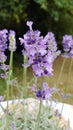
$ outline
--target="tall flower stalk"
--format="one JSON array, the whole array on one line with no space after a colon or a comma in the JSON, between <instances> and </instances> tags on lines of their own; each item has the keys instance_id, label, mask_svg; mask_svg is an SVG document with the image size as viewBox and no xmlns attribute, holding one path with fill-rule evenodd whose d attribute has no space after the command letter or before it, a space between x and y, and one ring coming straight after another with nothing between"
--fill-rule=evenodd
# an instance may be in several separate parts
<instances>
[{"instance_id":1,"label":"tall flower stalk","mask_svg":"<svg viewBox=\"0 0 73 130\"><path fill-rule=\"evenodd\" d=\"M39 111L37 117L37 121L35 127L35 129L33 130L39 130L40 121L41 111L42 105L42 101L40 101L39 107Z\"/></svg>"},{"instance_id":2,"label":"tall flower stalk","mask_svg":"<svg viewBox=\"0 0 73 130\"><path fill-rule=\"evenodd\" d=\"M69 65L69 67L68 72L66 86L65 84L64 92L63 96L61 100L62 104L62 107L60 113L60 118L62 115L63 110L64 106L64 103L67 91L68 87L69 87L70 79L71 71L73 62L73 58L72 57Z\"/></svg>"},{"instance_id":3,"label":"tall flower stalk","mask_svg":"<svg viewBox=\"0 0 73 130\"><path fill-rule=\"evenodd\" d=\"M7 48L7 42L8 34L8 30L6 29L2 29L4 30L0 30L0 69L4 71L4 73L1 73L0 76L1 78L5 78L6 80L7 73L6 72L8 69L8 67L5 63L7 59L7 56L5 55L5 51Z\"/></svg>"},{"instance_id":4,"label":"tall flower stalk","mask_svg":"<svg viewBox=\"0 0 73 130\"><path fill-rule=\"evenodd\" d=\"M62 40L63 44L63 48L64 52L62 56L64 57L68 57L67 58L73 57L73 39L72 35L64 35L63 38L63 42ZM70 77L72 65L73 60L71 58L71 63L70 61L69 67L67 79L67 83L65 89L65 94L66 92L66 91L69 85Z\"/></svg>"},{"instance_id":5,"label":"tall flower stalk","mask_svg":"<svg viewBox=\"0 0 73 130\"><path fill-rule=\"evenodd\" d=\"M6 122L6 127L9 128L8 125L8 102L9 90L9 86L7 80L7 75L8 77L6 70L7 72L8 68L6 64L5 63L5 62L7 58L7 55L6 57L4 53L7 48L7 44L8 34L8 30L4 29L2 30L0 30L0 70L1 68L4 72L5 73L1 73L0 76L1 78L5 78L7 85L7 113L6 111L7 115Z\"/></svg>"},{"instance_id":6,"label":"tall flower stalk","mask_svg":"<svg viewBox=\"0 0 73 130\"><path fill-rule=\"evenodd\" d=\"M10 58L9 62L10 60L9 67L9 79L7 79L11 82L13 81L10 80L12 80L13 70L13 54L15 50L16 52L16 45L15 32L12 30L10 30L9 35L9 48L10 54ZM14 94L13 93L13 88L12 83L11 84L11 91L12 97L12 99Z\"/></svg>"},{"instance_id":7,"label":"tall flower stalk","mask_svg":"<svg viewBox=\"0 0 73 130\"><path fill-rule=\"evenodd\" d=\"M63 71L65 65L66 59L66 58L70 58L73 54L73 39L72 35L64 35L62 39L63 49L62 57L64 57L63 60L59 74L56 82L55 86L58 87L58 85L60 82ZM70 74L70 69L69 72Z\"/></svg>"},{"instance_id":8,"label":"tall flower stalk","mask_svg":"<svg viewBox=\"0 0 73 130\"><path fill-rule=\"evenodd\" d=\"M29 66L31 66L32 67L35 78L35 82L37 86L37 80L36 80L37 78L43 76L41 77L46 76L52 76L53 74L53 63L56 58L60 53L61 52L57 50L57 45L54 34L52 32L48 32L46 36L44 37L40 35L42 33L38 30L33 30L32 28L33 22L31 21L27 21L27 23L26 23L29 28L29 29L26 34L23 35L23 38L19 38L19 39L21 43L22 46L23 44L23 51L24 61L23 68L24 66L23 75L23 81L25 85L25 87L27 87L26 84L26 79L27 81L26 76L27 70L25 69ZM42 90L42 88L39 88L38 92L37 90L36 92L33 88L33 90L35 94L38 99L42 100L46 98L49 98L50 96L50 92L48 88L48 85L45 84L45 82L43 86L46 86L46 89ZM35 128L35 130L38 130L39 129L40 117L41 111L41 107L42 101L40 101L40 105L39 110L37 117L37 121L35 122L37 122ZM26 130L26 127L25 128Z\"/></svg>"},{"instance_id":9,"label":"tall flower stalk","mask_svg":"<svg viewBox=\"0 0 73 130\"><path fill-rule=\"evenodd\" d=\"M57 80L54 86L57 87L58 87L59 84L62 76L65 64L66 60L66 58L63 58L63 61L58 75Z\"/></svg>"},{"instance_id":10,"label":"tall flower stalk","mask_svg":"<svg viewBox=\"0 0 73 130\"><path fill-rule=\"evenodd\" d=\"M36 122L34 130L38 130L40 126L39 127L40 123L41 111L42 105L42 101L45 100L49 100L51 98L52 94L52 89L50 88L49 87L47 83L45 82L43 82L43 84L37 91L36 86L36 84L33 85L32 90L34 93L36 97L40 102L39 104L39 108L38 113L36 118Z\"/></svg>"},{"instance_id":11,"label":"tall flower stalk","mask_svg":"<svg viewBox=\"0 0 73 130\"><path fill-rule=\"evenodd\" d=\"M10 30L9 35L8 39L9 37L9 46L10 54L10 58L9 62L10 60L9 65L9 70L7 80L7 128L9 124L9 121L8 110L9 112L8 107L9 93L9 88L11 85L11 89L12 99L14 94L13 93L12 79L13 71L13 53L16 49L16 43L15 36L15 32L12 30Z\"/></svg>"},{"instance_id":12,"label":"tall flower stalk","mask_svg":"<svg viewBox=\"0 0 73 130\"><path fill-rule=\"evenodd\" d=\"M23 69L23 84L25 92L26 98L27 96L27 66L24 66ZM23 57L24 61L23 59L24 64L27 63L27 56L25 55L23 55Z\"/></svg>"},{"instance_id":13,"label":"tall flower stalk","mask_svg":"<svg viewBox=\"0 0 73 130\"><path fill-rule=\"evenodd\" d=\"M62 99L63 105L62 103L61 116L62 114L62 113L64 105L64 97L66 97L66 93L69 86L70 80L71 71L73 62L73 57L72 59L73 55L73 39L72 35L64 35L63 38L63 42L62 40L63 45L63 49L64 53L61 55L65 58L64 59L63 67L65 63L65 59L67 58L71 58L71 60L69 66L67 77L67 80L66 85L64 89L64 94Z\"/></svg>"}]
</instances>

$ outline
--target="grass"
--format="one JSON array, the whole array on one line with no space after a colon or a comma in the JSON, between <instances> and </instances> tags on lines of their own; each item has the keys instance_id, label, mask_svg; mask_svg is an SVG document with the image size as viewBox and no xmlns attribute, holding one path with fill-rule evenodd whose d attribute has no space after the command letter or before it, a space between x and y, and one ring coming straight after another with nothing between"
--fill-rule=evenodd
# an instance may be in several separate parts
<instances>
[{"instance_id":1,"label":"grass","mask_svg":"<svg viewBox=\"0 0 73 130\"><path fill-rule=\"evenodd\" d=\"M41 78L38 79L38 86L41 85L42 81L47 81L49 85L49 86L53 87L55 84L59 74L60 70L63 60L63 59L62 57L58 57L54 63L54 76L50 77L46 77L45 79L45 77ZM16 53L15 55L14 53L14 64L13 62L14 66L14 71L13 69L14 73L14 77L17 77L18 78L18 82L22 85L22 76L23 78L22 73L23 70L22 65L22 57L21 55ZM67 84L67 80L68 74L69 64L71 59L66 59L66 61L63 73L60 81L58 85L58 88L60 88L60 93L62 93ZM65 102L73 105L73 72L71 70L70 80L69 85L66 92L72 94L71 98L69 100L65 100ZM6 91L5 81L2 79L0 79L0 95L5 95ZM27 79L28 82L33 76L33 73L31 68L28 68ZM58 95L53 96L58 99L60 101L61 101L61 97L62 96ZM14 88L15 94L17 94L17 92L16 88ZM73 70L73 64L72 66L72 69ZM30 96L30 93L29 94Z\"/></svg>"}]
</instances>

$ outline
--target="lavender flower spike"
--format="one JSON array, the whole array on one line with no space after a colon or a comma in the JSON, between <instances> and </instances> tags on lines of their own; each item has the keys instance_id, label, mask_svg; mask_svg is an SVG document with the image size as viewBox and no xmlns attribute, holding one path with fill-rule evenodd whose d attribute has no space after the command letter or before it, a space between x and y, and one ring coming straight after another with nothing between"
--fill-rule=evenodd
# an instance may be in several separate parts
<instances>
[{"instance_id":1,"label":"lavender flower spike","mask_svg":"<svg viewBox=\"0 0 73 130\"><path fill-rule=\"evenodd\" d=\"M9 37L9 50L11 51L15 51L16 49L16 45L15 32L12 30L10 30Z\"/></svg>"},{"instance_id":2,"label":"lavender flower spike","mask_svg":"<svg viewBox=\"0 0 73 130\"><path fill-rule=\"evenodd\" d=\"M72 50L73 46L73 39L72 35L64 35L63 37L62 44L63 42L63 46L64 54L62 54L63 57L67 57L67 58L71 56L73 56L72 52L73 54Z\"/></svg>"},{"instance_id":3,"label":"lavender flower spike","mask_svg":"<svg viewBox=\"0 0 73 130\"><path fill-rule=\"evenodd\" d=\"M5 29L1 30L0 31L0 52L4 52L5 50L6 48L7 50L7 43L6 45L7 41L7 35L8 31Z\"/></svg>"},{"instance_id":4,"label":"lavender flower spike","mask_svg":"<svg viewBox=\"0 0 73 130\"><path fill-rule=\"evenodd\" d=\"M71 46L73 42L72 36L70 35L64 35L63 38L63 42L62 40L63 44L64 51L69 51Z\"/></svg>"},{"instance_id":5,"label":"lavender flower spike","mask_svg":"<svg viewBox=\"0 0 73 130\"><path fill-rule=\"evenodd\" d=\"M52 92L47 83L45 81L42 86L43 87L40 87L37 91L36 89L36 85L34 84L32 88L32 90L37 98L37 99L41 100L50 99L51 95L52 97L51 92Z\"/></svg>"}]
</instances>

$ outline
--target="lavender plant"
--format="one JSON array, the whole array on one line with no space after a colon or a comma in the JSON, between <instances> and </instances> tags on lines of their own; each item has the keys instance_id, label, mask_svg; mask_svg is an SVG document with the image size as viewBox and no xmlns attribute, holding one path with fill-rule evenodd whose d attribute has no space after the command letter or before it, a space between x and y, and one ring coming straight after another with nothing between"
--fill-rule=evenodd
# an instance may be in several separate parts
<instances>
[{"instance_id":1,"label":"lavender plant","mask_svg":"<svg viewBox=\"0 0 73 130\"><path fill-rule=\"evenodd\" d=\"M67 130L68 126L64 124L63 126L60 125L61 119L61 114L57 114L56 115L57 111L56 112L52 109L50 105L48 106L47 107L48 99L51 103L53 93L59 92L57 90L57 88L50 88L48 84L49 83L43 82L39 87L37 84L40 77L48 76L53 76L53 64L55 60L61 53L58 49L54 33L50 32L47 33L45 37L41 36L41 32L38 30L33 30L32 26L34 22L30 21L26 21L28 22L26 23L29 28L29 30L23 36L23 38L19 38L21 45L23 45L22 56L23 54L23 65L22 63L23 69L23 81L22 85L23 87L22 92L20 97L19 95L17 102L15 101L17 100L12 100L11 106L10 108L9 101L10 87L11 89L12 99L15 99L13 91L13 84L15 84L17 89L18 89L20 93L21 89L21 87L18 82L17 80L17 83L13 75L13 54L15 50L16 52L16 44L15 33L13 30L7 31L6 29L0 31L0 68L2 71L1 75L0 73L1 78L4 78L6 82L7 90L7 96L6 94L7 100L7 108L5 108L3 107L1 102L3 101L2 96L0 96L0 107L2 108L2 112L0 116L0 130ZM31 87L31 85L29 81L27 81L27 71L28 67L32 67L33 73L33 84L30 91L31 92L35 95L31 97L29 101L28 94L28 83ZM72 41L73 41L71 36L67 37L68 43L67 43L66 39L66 35L63 39L64 51L68 52L69 50L72 57ZM6 65L5 62L7 58L4 53L6 49L9 49L10 53L10 58L9 65ZM46 102L46 108L43 104L44 99ZM71 39L69 42L69 38ZM70 69L71 71L71 66ZM69 48L70 46L70 50ZM22 96L22 100L21 98Z\"/></svg>"}]
</instances>

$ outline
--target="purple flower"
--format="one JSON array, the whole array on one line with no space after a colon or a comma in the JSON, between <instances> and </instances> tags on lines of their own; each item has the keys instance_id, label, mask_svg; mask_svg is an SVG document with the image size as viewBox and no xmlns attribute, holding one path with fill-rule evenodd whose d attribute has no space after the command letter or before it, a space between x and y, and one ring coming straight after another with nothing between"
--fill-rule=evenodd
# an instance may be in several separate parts
<instances>
[{"instance_id":1,"label":"purple flower","mask_svg":"<svg viewBox=\"0 0 73 130\"><path fill-rule=\"evenodd\" d=\"M2 73L1 72L0 77L4 79L6 79L8 76L8 72L4 73L6 74Z\"/></svg>"},{"instance_id":2,"label":"purple flower","mask_svg":"<svg viewBox=\"0 0 73 130\"><path fill-rule=\"evenodd\" d=\"M61 115L61 114L57 108L55 111L55 116L56 116L60 117Z\"/></svg>"},{"instance_id":3,"label":"purple flower","mask_svg":"<svg viewBox=\"0 0 73 130\"><path fill-rule=\"evenodd\" d=\"M4 52L0 52L0 63L4 63L6 61L7 57L8 56L5 56Z\"/></svg>"},{"instance_id":4,"label":"purple flower","mask_svg":"<svg viewBox=\"0 0 73 130\"><path fill-rule=\"evenodd\" d=\"M71 35L65 35L64 34L63 39L62 43L63 41L63 46L65 51L69 51L70 48L73 43L73 39Z\"/></svg>"},{"instance_id":5,"label":"purple flower","mask_svg":"<svg viewBox=\"0 0 73 130\"><path fill-rule=\"evenodd\" d=\"M43 76L44 71L43 70L41 66L39 65L41 64L35 64L32 66L35 76Z\"/></svg>"},{"instance_id":6,"label":"purple flower","mask_svg":"<svg viewBox=\"0 0 73 130\"><path fill-rule=\"evenodd\" d=\"M67 94L61 93L61 97L65 99L71 99L69 98L73 95L70 94Z\"/></svg>"},{"instance_id":7,"label":"purple flower","mask_svg":"<svg viewBox=\"0 0 73 130\"><path fill-rule=\"evenodd\" d=\"M16 45L15 32L12 30L10 30L9 35L9 50L11 51L15 51L16 49Z\"/></svg>"},{"instance_id":8,"label":"purple flower","mask_svg":"<svg viewBox=\"0 0 73 130\"><path fill-rule=\"evenodd\" d=\"M44 45L45 43L47 47L47 53L51 53L52 61L54 61L57 57L58 56L61 54L61 51L57 50L58 48L57 49L57 44L54 33L50 32L49 31L45 37L44 38L44 43L45 41Z\"/></svg>"},{"instance_id":9,"label":"purple flower","mask_svg":"<svg viewBox=\"0 0 73 130\"><path fill-rule=\"evenodd\" d=\"M54 33L50 32L48 32L46 36L44 38L45 44L46 44L48 49L51 51L56 51L57 49L57 44L55 38Z\"/></svg>"},{"instance_id":10,"label":"purple flower","mask_svg":"<svg viewBox=\"0 0 73 130\"><path fill-rule=\"evenodd\" d=\"M0 30L0 69L5 70L5 72L8 68L7 64L6 66L5 63L5 62L7 58L7 55L6 57L4 53L7 48L8 35L8 31L5 29L2 30ZM2 78L6 78L6 74L1 73L0 76Z\"/></svg>"},{"instance_id":11,"label":"purple flower","mask_svg":"<svg viewBox=\"0 0 73 130\"><path fill-rule=\"evenodd\" d=\"M36 30L35 31L32 29L32 24L34 23L32 21L27 21L27 24L29 26L29 29L27 33L23 35L23 38L19 38L20 42L21 42L21 44L23 44L24 48L25 51L27 51L28 54L28 56L34 56L37 52L40 49L38 47L40 47L40 43L42 41L43 37L40 36L40 33L41 33L39 30ZM39 45L39 46L38 45ZM44 49L43 50L44 50Z\"/></svg>"},{"instance_id":12,"label":"purple flower","mask_svg":"<svg viewBox=\"0 0 73 130\"><path fill-rule=\"evenodd\" d=\"M17 83L17 79L13 79L12 81L12 85L15 86Z\"/></svg>"},{"instance_id":13,"label":"purple flower","mask_svg":"<svg viewBox=\"0 0 73 130\"><path fill-rule=\"evenodd\" d=\"M16 128L14 122L11 122L11 130L15 130Z\"/></svg>"},{"instance_id":14,"label":"purple flower","mask_svg":"<svg viewBox=\"0 0 73 130\"><path fill-rule=\"evenodd\" d=\"M73 39L72 35L64 35L63 38L63 42L62 40L64 53L62 55L63 57L67 57L68 58L72 56L73 56Z\"/></svg>"},{"instance_id":15,"label":"purple flower","mask_svg":"<svg viewBox=\"0 0 73 130\"><path fill-rule=\"evenodd\" d=\"M40 87L37 91L36 89L36 85L34 84L32 88L32 90L37 98L37 99L42 100L47 99L51 99L49 98L53 95L51 95L51 90L46 82L44 82L42 87Z\"/></svg>"},{"instance_id":16,"label":"purple flower","mask_svg":"<svg viewBox=\"0 0 73 130\"><path fill-rule=\"evenodd\" d=\"M35 32L32 28L33 22L31 21L27 21L27 26L29 26L29 29L27 33L23 35L23 38L19 38L20 41L24 48L23 51L24 49L23 53L25 58L26 54L27 54L27 62L26 64L25 62L23 66L25 67L26 65L29 66L31 65L33 69L34 75L37 76L51 76L52 74L53 68L52 70L53 63L56 58L60 53L60 51L57 51L57 45L54 34L52 32L48 32L48 34L44 37L39 35L42 33L38 30L35 30Z\"/></svg>"},{"instance_id":17,"label":"purple flower","mask_svg":"<svg viewBox=\"0 0 73 130\"><path fill-rule=\"evenodd\" d=\"M0 69L7 71L9 69L9 65L3 64L1 64L0 67Z\"/></svg>"},{"instance_id":18,"label":"purple flower","mask_svg":"<svg viewBox=\"0 0 73 130\"><path fill-rule=\"evenodd\" d=\"M24 36L23 34L24 40L24 44L27 48L27 45L37 44L37 41L41 40L39 39L40 37L40 31L36 30L37 31L29 30ZM19 40L21 40L20 37Z\"/></svg>"},{"instance_id":19,"label":"purple flower","mask_svg":"<svg viewBox=\"0 0 73 130\"><path fill-rule=\"evenodd\" d=\"M27 57L28 61L27 65L31 65L34 64L34 60L36 59L36 55L40 54L41 55L43 56L44 55L47 53L46 48L46 44L45 46L43 42L43 38L44 37L40 36L40 31L37 30L33 31L32 26L33 22L29 21L27 21L27 25L29 26L29 30L25 35L24 33L23 38L24 39L20 38L19 39L21 43L22 44L23 44L24 49L23 53L24 51L24 58L27 53ZM26 64L23 65L26 66Z\"/></svg>"},{"instance_id":20,"label":"purple flower","mask_svg":"<svg viewBox=\"0 0 73 130\"><path fill-rule=\"evenodd\" d=\"M0 31L0 52L4 52L5 50L6 48L7 50L7 39L8 41L7 37L8 39L7 33L8 35L8 31L5 29L1 30Z\"/></svg>"},{"instance_id":21,"label":"purple flower","mask_svg":"<svg viewBox=\"0 0 73 130\"><path fill-rule=\"evenodd\" d=\"M52 66L52 57L51 53L48 53L48 55L46 55L43 57L38 55L38 57L37 55L33 61L32 67L34 72L35 76L51 76L53 71Z\"/></svg>"}]
</instances>

